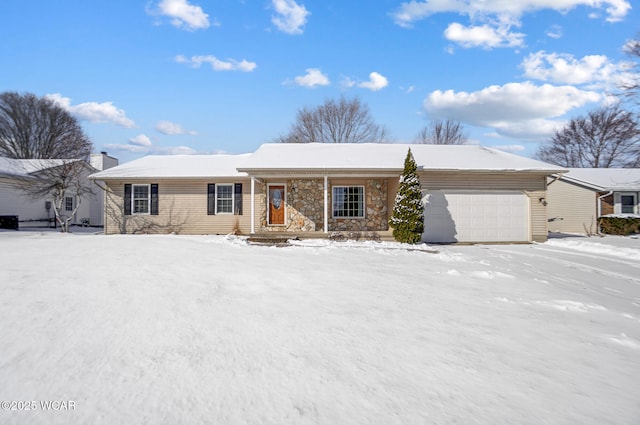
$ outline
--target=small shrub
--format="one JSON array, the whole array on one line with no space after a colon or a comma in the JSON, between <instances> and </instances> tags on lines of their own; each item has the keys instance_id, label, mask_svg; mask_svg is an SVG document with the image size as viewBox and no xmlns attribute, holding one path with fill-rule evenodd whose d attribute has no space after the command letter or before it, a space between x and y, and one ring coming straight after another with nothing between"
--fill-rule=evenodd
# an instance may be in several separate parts
<instances>
[{"instance_id":1,"label":"small shrub","mask_svg":"<svg viewBox=\"0 0 640 425\"><path fill-rule=\"evenodd\" d=\"M598 223L602 233L616 235L628 235L636 233L640 233L640 217L609 216L598 217Z\"/></svg>"}]
</instances>

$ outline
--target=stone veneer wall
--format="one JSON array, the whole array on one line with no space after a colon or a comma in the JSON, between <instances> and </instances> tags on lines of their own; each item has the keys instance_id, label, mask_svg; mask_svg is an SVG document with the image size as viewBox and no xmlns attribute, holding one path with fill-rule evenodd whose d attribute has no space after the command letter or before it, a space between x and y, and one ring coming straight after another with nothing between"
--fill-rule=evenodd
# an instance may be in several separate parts
<instances>
[{"instance_id":1,"label":"stone veneer wall","mask_svg":"<svg viewBox=\"0 0 640 425\"><path fill-rule=\"evenodd\" d=\"M260 232L276 232L297 231L304 232L323 231L324 219L324 179L288 179L286 183L286 226L269 226L267 220L267 198L268 194L267 185L264 184L263 196L257 202L256 207L260 209ZM388 230L388 216L387 195L388 187L386 179L375 179L364 182L365 190L365 218L336 218L328 217L329 231L379 231ZM328 195L329 214L331 215L331 180ZM363 183L348 183L356 185Z\"/></svg>"},{"instance_id":2,"label":"stone veneer wall","mask_svg":"<svg viewBox=\"0 0 640 425\"><path fill-rule=\"evenodd\" d=\"M383 231L388 230L388 216L387 195L388 185L386 179L375 179L366 181L364 185L365 195L365 218L337 218L329 217L329 227L330 231ZM330 215L332 203L330 191L329 196L329 201Z\"/></svg>"}]
</instances>

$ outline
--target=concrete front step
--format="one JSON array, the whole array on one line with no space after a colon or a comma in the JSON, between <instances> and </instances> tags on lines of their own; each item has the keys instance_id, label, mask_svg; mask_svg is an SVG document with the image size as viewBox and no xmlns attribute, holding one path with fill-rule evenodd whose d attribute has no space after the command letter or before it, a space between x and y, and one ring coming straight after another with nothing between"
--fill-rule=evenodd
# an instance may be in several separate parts
<instances>
[{"instance_id":1,"label":"concrete front step","mask_svg":"<svg viewBox=\"0 0 640 425\"><path fill-rule=\"evenodd\" d=\"M382 231L374 232L370 231L362 232L345 231L341 232L334 231L329 233L321 232L268 232L256 233L249 236L248 240L250 243L265 244L286 244L289 239L321 239L344 240L369 240L390 241L394 240L391 231Z\"/></svg>"}]
</instances>

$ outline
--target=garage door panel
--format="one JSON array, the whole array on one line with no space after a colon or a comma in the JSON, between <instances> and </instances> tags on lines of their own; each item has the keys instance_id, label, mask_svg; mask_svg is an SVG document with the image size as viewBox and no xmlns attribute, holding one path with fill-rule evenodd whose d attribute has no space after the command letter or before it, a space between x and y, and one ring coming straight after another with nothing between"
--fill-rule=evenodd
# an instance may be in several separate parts
<instances>
[{"instance_id":1,"label":"garage door panel","mask_svg":"<svg viewBox=\"0 0 640 425\"><path fill-rule=\"evenodd\" d=\"M428 192L424 199L425 203L425 232L423 236L423 241L444 243L451 242L512 242L529 241L529 203L528 198L523 192L453 192L436 191Z\"/></svg>"}]
</instances>

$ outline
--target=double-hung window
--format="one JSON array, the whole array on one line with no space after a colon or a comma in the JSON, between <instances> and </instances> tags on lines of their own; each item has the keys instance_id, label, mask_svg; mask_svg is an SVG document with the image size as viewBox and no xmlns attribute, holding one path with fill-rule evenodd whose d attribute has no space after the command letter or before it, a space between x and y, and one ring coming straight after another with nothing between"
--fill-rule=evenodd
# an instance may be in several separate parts
<instances>
[{"instance_id":1,"label":"double-hung window","mask_svg":"<svg viewBox=\"0 0 640 425\"><path fill-rule=\"evenodd\" d=\"M216 184L216 214L233 214L233 184Z\"/></svg>"},{"instance_id":2,"label":"double-hung window","mask_svg":"<svg viewBox=\"0 0 640 425\"><path fill-rule=\"evenodd\" d=\"M636 209L637 199L635 194L623 194L620 196L621 212L623 214L636 214Z\"/></svg>"},{"instance_id":3,"label":"double-hung window","mask_svg":"<svg viewBox=\"0 0 640 425\"><path fill-rule=\"evenodd\" d=\"M65 211L72 211L73 209L73 197L65 197Z\"/></svg>"},{"instance_id":4,"label":"double-hung window","mask_svg":"<svg viewBox=\"0 0 640 425\"><path fill-rule=\"evenodd\" d=\"M232 183L228 184L220 183L216 184L212 183L207 185L207 215L225 214L243 215L242 206L242 183Z\"/></svg>"},{"instance_id":5,"label":"double-hung window","mask_svg":"<svg viewBox=\"0 0 640 425\"><path fill-rule=\"evenodd\" d=\"M133 214L149 214L150 189L149 185L145 184L145 185L134 184L132 187L132 210Z\"/></svg>"},{"instance_id":6,"label":"double-hung window","mask_svg":"<svg viewBox=\"0 0 640 425\"><path fill-rule=\"evenodd\" d=\"M147 214L154 215L158 215L158 201L159 195L158 184L124 184L124 215L138 214L142 215Z\"/></svg>"},{"instance_id":7,"label":"double-hung window","mask_svg":"<svg viewBox=\"0 0 640 425\"><path fill-rule=\"evenodd\" d=\"M334 218L364 218L364 186L333 186L332 191L332 209Z\"/></svg>"}]
</instances>

